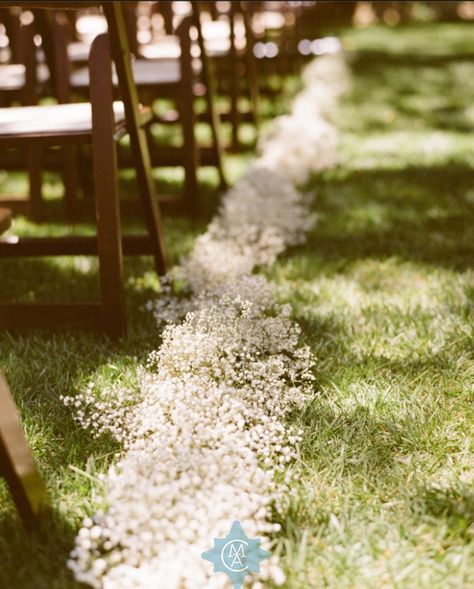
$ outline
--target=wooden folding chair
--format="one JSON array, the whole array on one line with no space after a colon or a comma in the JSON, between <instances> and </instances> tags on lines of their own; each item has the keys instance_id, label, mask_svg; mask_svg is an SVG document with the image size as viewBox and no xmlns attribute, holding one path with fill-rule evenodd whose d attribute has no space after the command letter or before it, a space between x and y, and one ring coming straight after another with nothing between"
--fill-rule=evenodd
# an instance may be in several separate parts
<instances>
[{"instance_id":1,"label":"wooden folding chair","mask_svg":"<svg viewBox=\"0 0 474 589\"><path fill-rule=\"evenodd\" d=\"M45 486L38 471L35 461L24 435L16 407L4 377L0 374L0 476L6 480L19 513L23 520L26 527L31 529L36 523L39 515L49 507L49 502Z\"/></svg>"},{"instance_id":2,"label":"wooden folding chair","mask_svg":"<svg viewBox=\"0 0 474 589\"><path fill-rule=\"evenodd\" d=\"M163 18L166 36L152 39L149 43L137 44L137 51L139 55L148 59L166 58L175 51L180 49L182 78L184 91L184 104L193 104L195 93L202 95L204 89L204 95L206 102L206 110L198 115L194 111L194 107L185 113L188 118L185 124L189 129L196 121L204 121L210 125L212 136L212 145L208 148L196 145L189 134L188 141L191 146L187 151L188 165L192 165L193 157L196 165L214 165L218 170L222 188L228 185L222 168L222 163L224 148L221 137L220 122L227 118L227 113L218 112L216 101L220 72L216 71L211 57L222 54L222 48L210 48L206 43L201 15L201 8L202 2L192 2L190 13L184 16L180 15L181 22L177 28L173 29L173 21L179 15L173 15L173 2L158 2L154 5ZM213 17L217 16L216 4L211 1L209 9ZM192 26L197 33L197 39L190 40L190 32ZM199 51L199 60L193 60L191 57L197 47ZM199 76L197 76L192 64L199 63ZM237 109L237 97L233 103ZM193 93L194 84L198 89ZM224 52L229 53L229 49L225 48ZM236 68L234 75L239 75ZM237 116L230 120L237 121ZM173 48L173 32L175 34ZM178 34L179 42L175 42Z\"/></svg>"},{"instance_id":3,"label":"wooden folding chair","mask_svg":"<svg viewBox=\"0 0 474 589\"><path fill-rule=\"evenodd\" d=\"M90 56L90 103L64 104L48 106L14 107L0 110L0 147L57 146L90 144L92 148L93 171L97 228L97 239L81 238L34 238L0 242L0 256L87 255L98 254L101 295L100 302L85 303L25 304L0 304L0 328L72 326L99 327L113 337L119 337L126 331L122 260L122 241L117 180L117 164L116 143L126 132L124 105L120 102L113 102L112 87L112 74L109 39L107 35L99 35L92 44ZM152 241L162 237L151 234L150 238L129 238L125 246L126 253L160 252L160 258L155 261L158 269L163 271L166 266L161 240L157 245ZM149 116L149 111L142 111L143 125Z\"/></svg>"},{"instance_id":4,"label":"wooden folding chair","mask_svg":"<svg viewBox=\"0 0 474 589\"><path fill-rule=\"evenodd\" d=\"M39 94L49 77L48 68L43 64L37 64L35 56L34 33L34 27L32 22L21 22L21 15L11 17L19 22L15 30L15 37L14 42L15 50L11 50L11 60L0 64L0 106L7 106L15 101L25 105L36 103Z\"/></svg>"},{"instance_id":5,"label":"wooden folding chair","mask_svg":"<svg viewBox=\"0 0 474 589\"><path fill-rule=\"evenodd\" d=\"M251 23L245 2L230 2L227 13L220 16L220 20L201 20L201 14L203 10L209 11L211 3L198 1L193 6L195 20L203 45L211 63L216 72L217 86L217 92L230 100L230 106L228 110L220 113L222 120L231 121L231 141L230 148L237 151L242 149L239 133L242 123L247 122L253 123L258 131L259 123L259 88L255 57L253 53L254 39ZM240 97L247 97L251 105L248 110L243 110L239 102ZM237 26L241 24L241 36L237 35ZM211 9L210 16L215 16Z\"/></svg>"},{"instance_id":6,"label":"wooden folding chair","mask_svg":"<svg viewBox=\"0 0 474 589\"><path fill-rule=\"evenodd\" d=\"M11 37L10 41L13 47L11 54L19 62L0 64L0 106L5 107L18 102L24 106L37 104L38 99L49 79L49 72L46 64L36 64L36 50L34 42L34 26L32 21L24 22L20 15L11 14L10 29L14 28L14 32L10 32ZM25 198L2 196L0 200L0 205L7 206L16 212L30 213L38 217L40 213L40 178L39 155L38 149L34 146L29 146L19 153L4 152L0 153L0 167L25 167L25 161L28 172L29 184L29 196Z\"/></svg>"},{"instance_id":7,"label":"wooden folding chair","mask_svg":"<svg viewBox=\"0 0 474 589\"><path fill-rule=\"evenodd\" d=\"M185 187L184 194L189 211L195 210L198 202L198 190L197 171L200 165L211 165L217 168L222 188L227 185L223 165L223 160L219 129L219 122L215 108L212 79L203 45L200 60L193 59L192 51L191 28L199 22L190 16L183 18L175 33L178 52L178 56L171 56L165 52L160 54L161 45L154 48L158 50L152 58L141 56L136 37L136 29L130 23L134 16L130 14L131 7L128 2L122 4L126 9L128 26L127 30L130 40L130 45L139 54L132 64L133 76L141 101L151 107L155 99L166 97L171 98L176 104L179 117L166 120L154 115L149 125L156 122L161 123L177 122L181 125L183 141L180 149L155 144L150 132L148 136L152 166L182 165L185 172ZM212 144L208 150L201 149L196 138L195 125L196 121L195 102L197 86L202 91L204 87L207 107L207 120L211 127ZM89 80L88 68L82 68L71 72L71 92L82 95L87 91Z\"/></svg>"},{"instance_id":8,"label":"wooden folding chair","mask_svg":"<svg viewBox=\"0 0 474 589\"><path fill-rule=\"evenodd\" d=\"M255 53L259 77L259 90L261 95L272 96L279 95L283 89L283 80L286 75L297 73L301 66L301 56L297 50L297 41L295 35L296 28L295 22L300 6L293 6L289 3L283 2L259 2L251 3L241 2L245 6L248 22L253 36Z\"/></svg>"},{"instance_id":9,"label":"wooden folding chair","mask_svg":"<svg viewBox=\"0 0 474 589\"><path fill-rule=\"evenodd\" d=\"M226 13L218 12L216 2L192 2L191 12L192 22L198 33L197 43L200 51L203 70L202 78L206 80L204 84L214 86L206 96L210 104L204 113L200 113L198 119L211 123L211 130L215 129L212 122L216 91L230 99L230 109L219 112L218 119L231 122L232 138L231 148L238 150L242 147L239 137L239 130L242 122L253 122L258 128L258 101L259 97L256 64L253 52L253 38L246 2L231 2ZM154 31L149 32L150 42L136 44L138 55L151 59L168 54L173 50L170 24L173 20L172 2L158 2L155 9L163 16L167 36L153 35ZM249 97L250 109L244 110L238 101L241 96ZM243 25L243 36L236 36L236 25ZM137 33L135 29L134 34L136 39ZM175 21L179 15L174 15Z\"/></svg>"}]
</instances>

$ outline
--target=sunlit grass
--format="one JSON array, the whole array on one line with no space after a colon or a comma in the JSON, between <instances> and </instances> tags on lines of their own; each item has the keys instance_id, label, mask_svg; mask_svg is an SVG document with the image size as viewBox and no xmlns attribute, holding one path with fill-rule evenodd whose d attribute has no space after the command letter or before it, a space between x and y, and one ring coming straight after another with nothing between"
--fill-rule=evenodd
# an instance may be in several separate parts
<instances>
[{"instance_id":1,"label":"sunlit grass","mask_svg":"<svg viewBox=\"0 0 474 589\"><path fill-rule=\"evenodd\" d=\"M474 50L472 39L473 23L446 23L434 25L421 23L403 27L392 27L379 26L366 29L362 28L356 28L343 32L344 47L351 49L366 51L383 52L387 58L394 56L402 57L409 56L413 58L427 56L433 58L440 56L452 56L456 58L463 54L472 54Z\"/></svg>"},{"instance_id":2,"label":"sunlit grass","mask_svg":"<svg viewBox=\"0 0 474 589\"><path fill-rule=\"evenodd\" d=\"M369 59L364 51L353 57L354 86L336 116L341 130L340 166L314 179L309 188L314 193L319 222L305 246L278 262L270 274L278 282L281 299L291 302L306 339L316 355L317 386L313 403L299 420L305 431L301 462L295 471L302 479L293 489L296 495L281 522L284 532L279 544L288 575L287 588L375 589L466 588L474 586L474 360L473 351L474 239L474 159L473 124L470 112L474 91L474 64L455 55L473 50L474 44L465 27L447 26L347 32L346 45L374 52ZM417 52L426 55L448 52L453 59L440 65L418 64ZM397 56L413 51L414 60L385 62L386 53Z\"/></svg>"}]
</instances>

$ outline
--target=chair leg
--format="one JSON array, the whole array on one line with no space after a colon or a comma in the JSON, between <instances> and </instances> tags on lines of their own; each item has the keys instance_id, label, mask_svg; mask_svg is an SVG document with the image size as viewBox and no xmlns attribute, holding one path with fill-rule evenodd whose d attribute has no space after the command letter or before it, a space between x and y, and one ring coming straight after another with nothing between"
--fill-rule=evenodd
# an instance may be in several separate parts
<instances>
[{"instance_id":1,"label":"chair leg","mask_svg":"<svg viewBox=\"0 0 474 589\"><path fill-rule=\"evenodd\" d=\"M78 208L78 193L79 179L78 175L79 159L78 146L69 145L71 146L64 146L61 152L63 177L65 210L67 217L72 219L77 216Z\"/></svg>"},{"instance_id":2,"label":"chair leg","mask_svg":"<svg viewBox=\"0 0 474 589\"><path fill-rule=\"evenodd\" d=\"M187 208L194 213L198 208L199 203L197 173L199 162L198 148L195 135L195 121L192 60L191 55L191 44L188 21L184 20L180 29L181 59L180 63L181 67L181 89L178 106L183 136L183 162L185 173L185 197Z\"/></svg>"},{"instance_id":3,"label":"chair leg","mask_svg":"<svg viewBox=\"0 0 474 589\"><path fill-rule=\"evenodd\" d=\"M43 213L42 186L42 172L41 168L42 152L42 148L37 145L31 145L26 148L26 156L29 184L29 191L31 206L31 215L33 219L38 220L40 219Z\"/></svg>"},{"instance_id":4,"label":"chair leg","mask_svg":"<svg viewBox=\"0 0 474 589\"><path fill-rule=\"evenodd\" d=\"M123 261L118 184L117 180L118 170L116 146L114 136L115 123L112 107L112 97L111 76L104 76L103 72L110 68L110 47L107 35L101 35L95 39L91 54L91 79L90 92L92 107L92 139L93 173L95 193L99 266L103 320L105 331L112 337L116 338L124 335L126 327L125 304L123 284Z\"/></svg>"},{"instance_id":5,"label":"chair leg","mask_svg":"<svg viewBox=\"0 0 474 589\"><path fill-rule=\"evenodd\" d=\"M105 331L112 337L116 338L124 335L126 328L125 305L123 283L123 261L117 173L118 173L117 158L113 136L97 137L98 133L94 133L93 142L93 151L94 181L96 205L99 266L102 306Z\"/></svg>"},{"instance_id":6,"label":"chair leg","mask_svg":"<svg viewBox=\"0 0 474 589\"><path fill-rule=\"evenodd\" d=\"M189 104L188 100L183 100L180 106L180 117L182 126L183 142L183 160L185 176L185 199L187 203L187 207L191 210L196 210L198 203L198 192L197 169L199 164L198 151L195 136L195 117Z\"/></svg>"},{"instance_id":7,"label":"chair leg","mask_svg":"<svg viewBox=\"0 0 474 589\"><path fill-rule=\"evenodd\" d=\"M230 22L230 78L229 82L230 86L230 111L232 130L232 141L231 145L233 150L239 151L240 149L239 133L240 115L238 107L239 89L239 84L240 82L238 69L239 65L235 40L235 7L231 2L230 15L229 14Z\"/></svg>"},{"instance_id":8,"label":"chair leg","mask_svg":"<svg viewBox=\"0 0 474 589\"><path fill-rule=\"evenodd\" d=\"M219 130L220 126L219 114L218 113L215 106L215 94L212 77L208 76L206 97L212 135L212 145L216 164L219 176L220 188L223 189L227 188L228 184L223 165L223 148Z\"/></svg>"},{"instance_id":9,"label":"chair leg","mask_svg":"<svg viewBox=\"0 0 474 589\"><path fill-rule=\"evenodd\" d=\"M248 68L249 96L250 94L251 106L252 117L257 133L260 125L259 106L259 95L258 80L256 71L254 62L253 64L250 57Z\"/></svg>"},{"instance_id":10,"label":"chair leg","mask_svg":"<svg viewBox=\"0 0 474 589\"><path fill-rule=\"evenodd\" d=\"M215 81L211 66L210 61L206 52L204 39L200 22L200 13L198 7L194 5L193 16L198 33L198 41L201 53L202 73L202 77L206 90L206 104L211 128L212 138L212 146L214 153L215 165L217 166L221 189L225 189L228 185L225 174L223 164L223 150L220 132L220 118L216 106L216 92Z\"/></svg>"},{"instance_id":11,"label":"chair leg","mask_svg":"<svg viewBox=\"0 0 474 589\"><path fill-rule=\"evenodd\" d=\"M240 2L240 9L244 23L246 38L245 61L248 83L249 97L250 97L252 117L255 127L258 133L260 123L259 112L259 87L257 67L257 62L253 50L255 44L255 40L251 22L251 16L249 15L247 6L245 2Z\"/></svg>"},{"instance_id":12,"label":"chair leg","mask_svg":"<svg viewBox=\"0 0 474 589\"><path fill-rule=\"evenodd\" d=\"M79 176L78 180L80 185L80 191L82 194L82 204L86 206L93 206L93 194L94 188L93 183L91 159L90 154L82 148L78 148L78 170Z\"/></svg>"},{"instance_id":13,"label":"chair leg","mask_svg":"<svg viewBox=\"0 0 474 589\"><path fill-rule=\"evenodd\" d=\"M130 61L126 59L128 50L128 41L124 24L123 13L123 7L121 2L103 2L103 10L107 19L112 48L112 54L116 65L122 99L124 103L128 128L137 177L138 185L142 201L156 269L159 274L165 273L168 266L161 212L151 171L150 157L144 129L140 126L139 103L136 88L133 82L133 75Z\"/></svg>"}]
</instances>

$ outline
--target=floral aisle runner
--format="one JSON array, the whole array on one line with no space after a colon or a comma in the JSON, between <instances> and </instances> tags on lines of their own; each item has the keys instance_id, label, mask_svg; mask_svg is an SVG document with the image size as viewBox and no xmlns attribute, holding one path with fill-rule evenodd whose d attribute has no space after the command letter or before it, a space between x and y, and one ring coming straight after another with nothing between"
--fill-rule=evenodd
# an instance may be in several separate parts
<instances>
[{"instance_id":1,"label":"floral aisle runner","mask_svg":"<svg viewBox=\"0 0 474 589\"><path fill-rule=\"evenodd\" d=\"M303 72L305 88L295 99L291 114L276 119L269 134L261 144L261 154L240 181L225 196L220 210L187 258L163 282L164 295L148 306L158 322L167 321L161 348L152 353L141 375L140 392L118 391L106 400L97 399L90 390L64 401L74 406L78 421L95 435L108 431L123 445L122 458L103 480L103 510L84 521L68 564L78 580L100 588L220 589L229 585L226 575L212 573L212 565L201 558L201 553L209 548L214 537L224 537L234 519L240 521L249 537L261 537L263 547L271 550L270 536L279 530L272 522L272 509L283 509L288 490L288 464L295 460L301 433L287 423L286 416L314 395L311 371L313 361L309 348L301 344L299 327L290 319L290 308L277 304L273 286L263 276L252 273L258 267L270 264L288 247L302 242L314 223L307 200L294 186L305 182L311 173L334 164L337 134L328 119L348 81L343 58L338 54L320 57ZM267 579L278 585L285 581L275 556L262 564L262 574L253 580L253 588L262 587Z\"/></svg>"}]
</instances>

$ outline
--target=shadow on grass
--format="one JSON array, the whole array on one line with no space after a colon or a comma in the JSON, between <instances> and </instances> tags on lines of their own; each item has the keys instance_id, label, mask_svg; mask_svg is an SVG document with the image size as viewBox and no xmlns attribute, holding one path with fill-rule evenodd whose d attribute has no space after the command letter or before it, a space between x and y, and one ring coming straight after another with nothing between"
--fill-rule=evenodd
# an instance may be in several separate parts
<instances>
[{"instance_id":1,"label":"shadow on grass","mask_svg":"<svg viewBox=\"0 0 474 589\"><path fill-rule=\"evenodd\" d=\"M437 67L454 63L466 61L472 61L474 58L474 50L468 50L453 54L451 53L442 54L422 53L414 51L406 51L402 53L392 53L381 50L364 49L354 54L351 59L351 66L357 71L358 69L363 70L369 67L402 66L413 68L421 67Z\"/></svg>"},{"instance_id":2,"label":"shadow on grass","mask_svg":"<svg viewBox=\"0 0 474 589\"><path fill-rule=\"evenodd\" d=\"M364 51L353 56L351 66L358 79L350 98L349 109L354 113L348 125L365 133L375 130L405 130L428 129L432 132L436 130L467 134L472 132L474 126L470 110L473 91L471 71L472 53L450 56L403 54L392 54L381 51L370 52ZM366 108L369 102L372 108Z\"/></svg>"},{"instance_id":3,"label":"shadow on grass","mask_svg":"<svg viewBox=\"0 0 474 589\"><path fill-rule=\"evenodd\" d=\"M410 507L414 514L433 518L438 522L444 522L447 528L445 543L448 544L452 541L460 540L466 543L472 542L474 521L474 492L471 487L458 482L445 486L428 485L421 488L411 502Z\"/></svg>"},{"instance_id":4,"label":"shadow on grass","mask_svg":"<svg viewBox=\"0 0 474 589\"><path fill-rule=\"evenodd\" d=\"M472 268L474 264L474 241L471 236L474 223L474 204L470 199L474 178L474 170L467 165L450 164L441 166L411 166L398 170L377 169L351 172L340 179L319 180L311 183L318 196L316 206L320 219L305 245L290 252L287 256L308 256L315 259L315 264L309 263L304 266L303 279L311 279L311 268L315 276L319 275L323 266L325 274L337 273L356 260L369 257L384 258L395 256L403 260L461 270Z\"/></svg>"},{"instance_id":5,"label":"shadow on grass","mask_svg":"<svg viewBox=\"0 0 474 589\"><path fill-rule=\"evenodd\" d=\"M2 565L0 571L0 585L5 588L18 587L24 589L78 589L85 586L77 583L74 579L72 573L66 568L65 563L74 544L75 529L73 525L62 518L58 510L43 516L36 530L27 532L23 527L21 522L12 509L0 515L0 552L2 559Z\"/></svg>"},{"instance_id":6,"label":"shadow on grass","mask_svg":"<svg viewBox=\"0 0 474 589\"><path fill-rule=\"evenodd\" d=\"M68 468L71 464L80 471L87 471L91 455L96 456L95 465L98 471L104 470L108 461L103 457L108 450L110 456L115 445L102 440L94 440L74 424L71 412L64 407L59 399L59 389L56 375L45 360L41 369L38 362L24 364L22 369L10 367L8 362L2 367L7 375L15 373L15 386L12 390L21 415L23 424L46 484L53 507L52 511L43 515L37 528L31 532L25 530L5 486L0 483L0 498L2 505L0 512L0 586L27 589L71 589L81 586L74 581L72 573L67 569L66 564L81 517L90 512L93 500L82 500L77 503L75 497L84 493L84 483L79 476L68 476ZM88 367L71 368L61 383L66 393L69 382L73 391L74 385ZM54 353L54 348L47 344L45 352ZM67 488L68 500L64 502L62 495ZM93 487L89 481L89 497L93 495ZM63 337L63 343L71 343L67 337Z\"/></svg>"},{"instance_id":7,"label":"shadow on grass","mask_svg":"<svg viewBox=\"0 0 474 589\"><path fill-rule=\"evenodd\" d=\"M306 312L306 305L318 305L317 293L311 293L312 283L322 277L333 277L346 274L360 261L393 258L431 269L468 270L474 265L474 245L471 228L474 224L474 205L464 198L473 185L474 172L467 164L452 163L435 166L409 166L401 169L335 170L313 180L311 187L317 194L315 209L321 218L306 244L289 252L278 264L276 272L284 275L284 281L293 284L292 300L295 304L295 316L317 357L315 392L324 389L326 393L317 393L303 415L298 415L295 420L304 427L305 435L302 445L302 460L313 474L333 472L349 485L358 480L375 494L389 484L400 457L433 452L438 443L431 402L412 405L415 414L397 413L398 403L392 407L364 405L344 389L352 382L393 383L410 394L410 381L420 375L432 374L431 386L443 371L454 367L457 358L451 341L435 353L404 359L389 358L372 353L369 343L366 353L353 354L346 319L335 312L325 316ZM297 501L281 521L289 535L298 533L295 527L319 518L317 527L326 525L331 510L320 506L315 510L311 502ZM456 510L459 502L470 505L469 498L448 499L439 509ZM342 389L342 397L334 388L333 380ZM375 289L361 280L360 288ZM307 299L305 287L311 290Z\"/></svg>"},{"instance_id":8,"label":"shadow on grass","mask_svg":"<svg viewBox=\"0 0 474 589\"><path fill-rule=\"evenodd\" d=\"M74 422L72 412L60 400L60 395L73 395L78 391L83 391L91 379L110 387L116 386L135 387L137 364L143 364L150 351L160 345L160 333L148 315L139 310L147 298L147 293L127 288L127 304L130 311L128 336L115 344L99 333L87 333L83 331L4 333L0 335L0 366L9 381L27 435L51 495L56 515L45 520L38 533L29 536L22 529L11 506L3 501L5 494L0 490L3 505L0 514L0 586L28 589L74 588L78 586L66 568L66 562L81 518L93 510L94 488L88 477L107 470L114 458L118 445L105 436L95 440ZM62 282L70 274L58 272L56 278Z\"/></svg>"}]
</instances>

